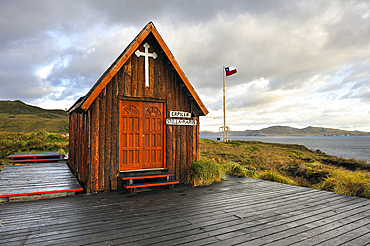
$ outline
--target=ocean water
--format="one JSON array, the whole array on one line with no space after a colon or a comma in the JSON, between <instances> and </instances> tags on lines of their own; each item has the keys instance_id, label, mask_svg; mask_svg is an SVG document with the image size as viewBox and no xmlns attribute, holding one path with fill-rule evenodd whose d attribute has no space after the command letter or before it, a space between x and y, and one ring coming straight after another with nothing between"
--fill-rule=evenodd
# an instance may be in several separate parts
<instances>
[{"instance_id":1,"label":"ocean water","mask_svg":"<svg viewBox=\"0 0 370 246\"><path fill-rule=\"evenodd\" d=\"M357 160L363 160L370 164L370 136L265 136L232 136L231 139L234 140L257 141L272 143L295 144L303 145L310 149L314 150L319 150L329 155L331 155L350 159L353 158ZM215 141L218 137L204 137Z\"/></svg>"}]
</instances>

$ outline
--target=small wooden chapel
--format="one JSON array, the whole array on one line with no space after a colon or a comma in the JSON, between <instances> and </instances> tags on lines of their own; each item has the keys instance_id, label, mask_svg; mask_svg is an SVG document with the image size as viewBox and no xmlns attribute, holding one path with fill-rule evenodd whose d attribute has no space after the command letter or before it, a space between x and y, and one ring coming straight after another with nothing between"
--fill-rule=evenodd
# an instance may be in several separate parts
<instances>
[{"instance_id":1,"label":"small wooden chapel","mask_svg":"<svg viewBox=\"0 0 370 246\"><path fill-rule=\"evenodd\" d=\"M207 115L208 111L202 102L152 22L149 22L103 74L85 96L76 101L74 105L68 110L70 135L69 146L69 167L83 186L87 193L102 191L117 190L125 178L136 176L142 172L144 176L154 172L167 178L167 182L177 179L180 183L184 183L192 162L200 159L199 144L199 116Z\"/></svg>"}]
</instances>

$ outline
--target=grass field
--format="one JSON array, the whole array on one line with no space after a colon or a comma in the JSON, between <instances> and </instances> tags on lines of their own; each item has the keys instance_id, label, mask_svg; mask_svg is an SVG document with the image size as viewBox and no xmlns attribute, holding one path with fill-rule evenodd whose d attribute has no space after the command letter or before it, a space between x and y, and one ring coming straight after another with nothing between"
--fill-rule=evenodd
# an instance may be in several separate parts
<instances>
[{"instance_id":1,"label":"grass field","mask_svg":"<svg viewBox=\"0 0 370 246\"><path fill-rule=\"evenodd\" d=\"M364 161L352 159L346 159L327 155L319 151L313 151L301 145L279 144L275 144L251 141L234 141L225 143L204 139L200 139L201 157L201 161L192 164L192 169L188 176L188 183L195 186L200 185L208 185L213 182L220 181L222 176L226 174L238 176L248 176L283 183L325 190L348 195L370 198L370 165Z\"/></svg>"},{"instance_id":2,"label":"grass field","mask_svg":"<svg viewBox=\"0 0 370 246\"><path fill-rule=\"evenodd\" d=\"M0 171L4 166L4 165L9 163L9 159L7 157L10 155L18 153L31 153L46 152L57 151L63 154L68 152L69 142L68 138L64 137L64 135L57 133L49 133L45 131L40 131L36 132L27 133L15 132L0 132Z\"/></svg>"},{"instance_id":3,"label":"grass field","mask_svg":"<svg viewBox=\"0 0 370 246\"><path fill-rule=\"evenodd\" d=\"M4 113L0 113L0 129L4 129L8 132L30 132L45 131L59 133L68 133L69 129L68 128L68 117L61 115L30 115L26 114L10 115Z\"/></svg>"}]
</instances>

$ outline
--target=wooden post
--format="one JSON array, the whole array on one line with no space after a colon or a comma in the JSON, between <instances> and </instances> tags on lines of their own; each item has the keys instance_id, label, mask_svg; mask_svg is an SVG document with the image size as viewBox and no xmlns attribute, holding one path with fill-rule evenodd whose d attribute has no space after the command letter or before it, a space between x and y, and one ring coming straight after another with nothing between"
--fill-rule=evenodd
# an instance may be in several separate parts
<instances>
[{"instance_id":1,"label":"wooden post","mask_svg":"<svg viewBox=\"0 0 370 246\"><path fill-rule=\"evenodd\" d=\"M92 127L91 133L92 137L91 138L91 174L90 172L91 178L91 192L97 192L99 189L99 98L93 102L93 107L92 111L93 115L91 121L91 129Z\"/></svg>"}]
</instances>

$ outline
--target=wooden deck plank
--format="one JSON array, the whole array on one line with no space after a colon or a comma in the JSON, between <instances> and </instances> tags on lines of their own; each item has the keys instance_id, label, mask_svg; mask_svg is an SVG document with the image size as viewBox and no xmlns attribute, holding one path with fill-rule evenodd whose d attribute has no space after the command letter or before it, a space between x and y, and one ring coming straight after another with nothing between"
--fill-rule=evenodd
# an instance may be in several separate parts
<instances>
[{"instance_id":1,"label":"wooden deck plank","mask_svg":"<svg viewBox=\"0 0 370 246\"><path fill-rule=\"evenodd\" d=\"M210 210L213 207L209 207L214 205L210 203L208 204L211 205L202 210L206 210L206 213L212 212L214 211ZM200 207L198 205L198 209L192 213L194 216L198 216L199 214L198 210L199 211L201 211ZM49 209L44 209L45 211L45 213L50 213ZM189 213L193 208L189 206L189 207L186 208L189 210ZM42 208L37 208L40 213L42 212ZM218 208L223 208L218 206L215 210L215 208L213 208L214 209L216 212ZM78 209L73 210L77 213L79 212ZM88 208L81 208L85 210L84 211L88 210ZM143 208L139 207L138 210L139 211ZM178 212L174 211L174 213L179 214ZM167 210L167 214L171 212ZM133 213L137 213L137 211L133 211ZM117 204L113 204L114 207ZM264 202L263 200L260 202ZM188 212L185 210L184 208L185 212ZM258 203L257 206L259 206ZM223 214L225 213L223 212L222 212ZM332 193L327 193L330 194ZM227 204L226 206L228 206ZM136 207L138 207L137 205ZM80 207L79 209L81 209ZM20 212L22 212L21 210ZM181 216L181 213L180 214Z\"/></svg>"},{"instance_id":2,"label":"wooden deck plank","mask_svg":"<svg viewBox=\"0 0 370 246\"><path fill-rule=\"evenodd\" d=\"M308 217L307 212L299 216L288 217L286 214L279 214L268 216L268 219L260 217L256 220L249 218L243 219L238 221L234 221L237 223L229 224L222 224L222 227L217 226L216 228L212 228L211 231L206 231L202 234L190 233L191 236L187 238L182 238L177 240L173 240L170 242L166 242L167 245L176 245L180 240L183 242L193 241L195 238L199 240L200 238L204 237L206 238L212 236L223 240L231 238L233 242L235 236L240 236L243 241L245 240L244 236L249 239L253 239L253 237L259 238L259 237L263 236L263 233L276 233L276 231L282 230L286 227L290 227L289 223L285 223L290 221L290 224L295 224L297 220L303 221L305 219L310 220L316 215L312 215ZM158 242L159 245L164 242ZM259 245L257 242L255 245ZM263 230L261 233L261 228Z\"/></svg>"},{"instance_id":3,"label":"wooden deck plank","mask_svg":"<svg viewBox=\"0 0 370 246\"><path fill-rule=\"evenodd\" d=\"M43 209L47 212L48 212L48 209ZM138 210L142 209L140 208L139 206ZM40 209L42 208L37 208ZM192 209L191 207L190 209ZM39 211L40 211L40 210L39 209ZM135 211L134 210L134 212L135 212Z\"/></svg>"},{"instance_id":4,"label":"wooden deck plank","mask_svg":"<svg viewBox=\"0 0 370 246\"><path fill-rule=\"evenodd\" d=\"M320 227L321 233L326 230L331 230L335 228L336 232L336 235L333 235L330 231L331 236L335 237L340 235L339 233L340 229L336 228L337 224L342 224L349 220L353 219L351 215L347 215L348 216L340 219L334 216L328 216L327 218L317 219L321 217L317 217L311 218L315 221L300 225L295 226L290 224L283 226L289 228L275 228L278 230L271 231L271 235L264 235L261 237L248 241L248 243L259 245L261 244L273 242L282 238L287 237L301 233L305 233L310 234L311 227L315 226ZM307 245L313 245L306 240L302 241ZM346 211L350 214L351 214L351 211ZM359 218L362 220L367 220L363 218ZM328 217L331 220L327 220ZM330 245L336 245L335 243ZM356 209L353 210L356 211ZM300 244L302 243L297 243Z\"/></svg>"},{"instance_id":5,"label":"wooden deck plank","mask_svg":"<svg viewBox=\"0 0 370 246\"><path fill-rule=\"evenodd\" d=\"M43 215L46 214L50 213L50 210L49 213L47 208L45 208L43 210L40 208L35 208L39 213L41 216L45 216ZM79 211L80 213L82 209L80 208L78 208L74 210L77 214L78 215ZM202 212L201 213L194 211L195 215L193 216L199 216ZM25 211L20 210L20 211L15 209L16 212L21 213ZM11 216L12 216L12 214L11 212L6 215ZM90 212L87 208L84 212ZM207 212L203 212L206 216L207 214ZM172 213L176 215L176 212L174 212ZM171 213L171 211L170 211L166 214ZM135 213L138 211L132 211ZM177 213L180 215L181 217L181 213ZM65 212L68 214L69 211ZM128 212L127 214L130 216L130 215ZM62 216L64 216L63 213ZM108 208L110 208L109 206ZM143 214L145 214L144 212ZM135 217L134 219L136 219ZM325 203L325 200L324 201ZM207 210L207 207L206 208Z\"/></svg>"},{"instance_id":6,"label":"wooden deck plank","mask_svg":"<svg viewBox=\"0 0 370 246\"><path fill-rule=\"evenodd\" d=\"M268 194L269 192L263 191L261 191L262 193L265 192L265 194ZM273 190L271 193L271 191L270 192L270 194L275 192ZM216 196L217 196L217 193L213 194ZM208 196L210 195L212 194L208 194ZM242 194L241 196L243 196ZM235 195L234 196L235 198Z\"/></svg>"},{"instance_id":7,"label":"wooden deck plank","mask_svg":"<svg viewBox=\"0 0 370 246\"><path fill-rule=\"evenodd\" d=\"M361 236L366 235L368 240L367 243L370 243L370 225L368 220L367 223L364 223L365 220L362 220L358 222L356 226L359 226L355 229L352 229L348 230L342 234L332 237L324 242L317 244L322 246L326 245L330 246L332 245L336 245L340 244L344 242L349 242L354 240ZM360 245L362 244L358 244L356 245ZM344 228L347 229L349 228Z\"/></svg>"},{"instance_id":8,"label":"wooden deck plank","mask_svg":"<svg viewBox=\"0 0 370 246\"><path fill-rule=\"evenodd\" d=\"M369 245L370 241L370 233L368 232L350 241L346 242L340 245L347 246L352 246L365 245Z\"/></svg>"},{"instance_id":9,"label":"wooden deck plank","mask_svg":"<svg viewBox=\"0 0 370 246\"><path fill-rule=\"evenodd\" d=\"M199 245L211 244L230 245L234 243L245 243L254 238L257 245L269 242L284 242L284 237L291 238L301 235L296 242L306 245L307 233L314 232L311 236L327 233L327 237L323 238L319 243L332 242L336 245L336 238L353 242L366 242L367 220L370 215L370 201L366 199L346 196L301 187L297 187L248 178L231 178L230 180L207 187L194 188L179 186L172 190L164 188L153 188L151 192L143 192L136 195L120 192L109 192L63 198L6 204L0 207L0 218L4 227L0 227L0 244L9 245L114 245L174 245L178 244Z\"/></svg>"},{"instance_id":10,"label":"wooden deck plank","mask_svg":"<svg viewBox=\"0 0 370 246\"><path fill-rule=\"evenodd\" d=\"M308 238L302 242L306 243L310 245L316 244L321 245L336 245L346 241L348 241L357 237L356 234L351 234L353 233L347 234L347 233L353 230L358 229L365 230L369 232L370 217L365 217L365 218L357 216L347 216L346 218L340 221L336 222L330 222L326 228L326 230L319 234ZM333 235L333 231L337 232ZM302 244L298 242L298 243L294 245ZM343 240L344 237L347 240ZM370 244L370 237L369 242Z\"/></svg>"},{"instance_id":11,"label":"wooden deck plank","mask_svg":"<svg viewBox=\"0 0 370 246\"><path fill-rule=\"evenodd\" d=\"M78 211L74 211L77 212L78 215ZM174 213L176 213L175 211ZM196 216L198 216L197 214ZM47 213L48 213L48 212L47 211Z\"/></svg>"},{"instance_id":12,"label":"wooden deck plank","mask_svg":"<svg viewBox=\"0 0 370 246\"><path fill-rule=\"evenodd\" d=\"M367 213L367 210L364 211L360 212L360 214L353 216L351 215L337 220L336 221L334 217L330 219L330 223L321 224L315 223L311 224L309 229L291 236L279 240L270 244L273 245L282 245L295 244L299 244L306 241L310 238L315 237L324 233L329 232L329 235L331 230L335 230L343 225L352 223L355 224L359 222L367 221L368 219L364 213ZM365 233L370 233L369 229L364 228L356 232L361 235ZM351 236L347 241L351 240L357 237L356 233L350 233L346 236ZM338 233L336 236L337 237L341 236ZM341 241L344 242L346 241ZM336 244L331 244L334 245Z\"/></svg>"},{"instance_id":13,"label":"wooden deck plank","mask_svg":"<svg viewBox=\"0 0 370 246\"><path fill-rule=\"evenodd\" d=\"M158 225L163 224L163 215L161 220L161 218L158 218L157 220ZM151 225L158 226L152 221L144 221L147 222ZM114 221L112 221L110 220L111 225L113 222L113 228L116 228L116 225L114 225ZM99 221L99 218L94 217L92 221L94 221L94 222L98 219ZM132 223L136 221L128 221L126 222L132 224ZM73 229L69 224L68 229ZM173 218L170 218L171 223L173 222ZM48 215L41 215L42 217L46 217ZM70 221L72 225L73 227L73 222L75 221ZM144 225L142 224L144 223L140 222L140 226ZM133 230L134 235L136 234L135 230ZM127 230L121 230L126 232L129 230L125 229ZM105 217L106 217L105 213L104 215L101 215ZM132 227L131 225L129 229L132 229ZM58 221L60 222L60 220L58 217ZM175 222L178 223L182 221L180 221ZM69 216L67 215L61 215L64 216ZM78 218L79 220L82 218ZM20 229L18 226L18 230ZM168 219L165 220L168 221ZM123 225L124 227L126 226L124 225ZM60 228L60 229L64 229L62 228ZM141 228L142 230L144 229L142 228ZM52 216L54 217L53 214ZM74 217L76 216L75 214ZM187 228L182 228L185 229ZM212 222L214 222L213 220ZM59 231L59 227L58 229ZM59 223L58 224L59 226ZM181 231L181 228L180 229Z\"/></svg>"},{"instance_id":14,"label":"wooden deck plank","mask_svg":"<svg viewBox=\"0 0 370 246\"><path fill-rule=\"evenodd\" d=\"M58 163L36 163L24 165L6 165L0 173L0 198L16 197L36 195L42 195L49 196L53 193L60 193L60 195L66 195L61 193L67 192L82 191L82 188L76 178L73 176L65 162L60 162ZM35 200L35 196L29 198Z\"/></svg>"}]
</instances>

